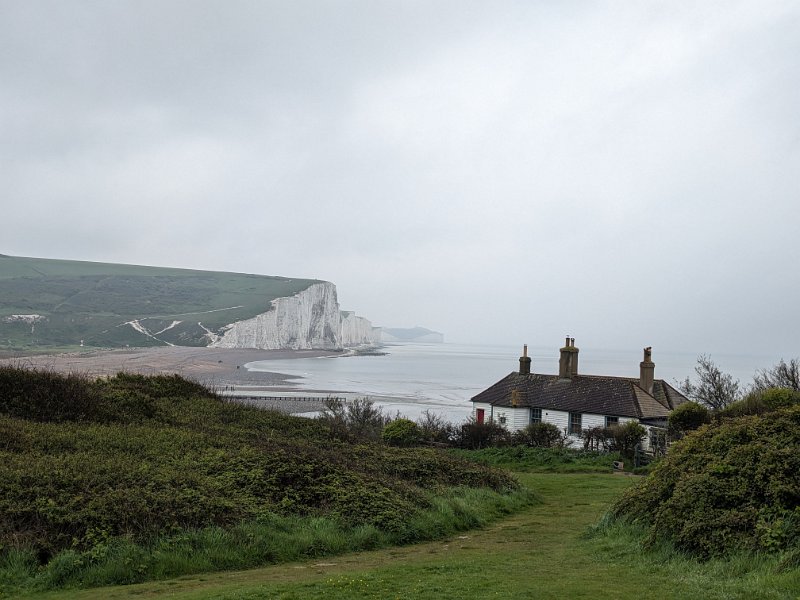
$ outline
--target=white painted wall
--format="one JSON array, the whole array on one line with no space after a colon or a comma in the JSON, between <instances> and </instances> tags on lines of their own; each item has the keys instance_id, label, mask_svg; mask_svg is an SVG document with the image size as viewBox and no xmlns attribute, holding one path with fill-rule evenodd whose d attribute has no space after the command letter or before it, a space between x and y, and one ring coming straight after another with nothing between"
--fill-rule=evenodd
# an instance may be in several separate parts
<instances>
[{"instance_id":1,"label":"white painted wall","mask_svg":"<svg viewBox=\"0 0 800 600\"><path fill-rule=\"evenodd\" d=\"M494 407L487 403L473 403L472 417L476 417L476 409L481 408L485 410L485 421L493 420L501 424L512 433L525 428L530 424L530 408ZM565 411L542 409L542 422L555 424L561 431L567 432L569 425L569 413ZM606 415L601 415L589 413L582 413L582 430L594 427L604 427ZM579 435L569 436L568 443L571 447L583 447L583 440ZM618 421L620 425L629 422L638 422L638 418L628 417L619 417ZM648 429L648 437L643 444L645 448L649 450L649 427Z\"/></svg>"},{"instance_id":2,"label":"white painted wall","mask_svg":"<svg viewBox=\"0 0 800 600\"><path fill-rule=\"evenodd\" d=\"M512 433L525 428L530 422L530 409L526 407L522 408L506 407L495 407L494 414L495 421L501 424Z\"/></svg>"},{"instance_id":3,"label":"white painted wall","mask_svg":"<svg viewBox=\"0 0 800 600\"><path fill-rule=\"evenodd\" d=\"M564 411L551 410L547 409L542 409L542 422L552 423L558 427L562 431L567 431L569 422L569 413Z\"/></svg>"}]
</instances>

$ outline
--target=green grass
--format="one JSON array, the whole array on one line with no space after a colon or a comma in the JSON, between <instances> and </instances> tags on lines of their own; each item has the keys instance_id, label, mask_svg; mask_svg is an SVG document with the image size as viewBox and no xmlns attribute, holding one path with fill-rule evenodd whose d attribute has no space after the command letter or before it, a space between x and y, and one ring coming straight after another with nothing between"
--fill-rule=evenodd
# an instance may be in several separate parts
<instances>
[{"instance_id":1,"label":"green grass","mask_svg":"<svg viewBox=\"0 0 800 600\"><path fill-rule=\"evenodd\" d=\"M793 599L800 595L800 572L796 567L780 568L781 557L745 556L700 563L664 546L643 553L640 532L617 523L612 527L593 527L623 490L636 482L636 478L597 474L521 474L521 481L540 495L542 502L472 532L418 545L349 554L323 560L317 559L251 570L189 577L147 584L69 592L69 597L78 600L169 597L184 600L218 599L233 600L326 598L342 600L376 598L552 599L611 598L623 600L698 599ZM23 597L33 599L64 598L57 592Z\"/></svg>"},{"instance_id":2,"label":"green grass","mask_svg":"<svg viewBox=\"0 0 800 600\"><path fill-rule=\"evenodd\" d=\"M213 527L160 537L146 544L138 544L126 538L117 538L82 552L67 550L57 554L46 566L38 566L34 551L11 551L0 559L0 593L19 593L26 589L58 589L72 594L75 588L130 583L225 570L240 569L312 558L332 557L343 553L380 548L440 538L481 526L536 502L536 496L526 489L507 494L472 488L453 488L430 495L430 508L417 512L400 530L388 531L369 525L351 526L333 518L270 515L258 520L240 524L228 529Z\"/></svg>"},{"instance_id":3,"label":"green grass","mask_svg":"<svg viewBox=\"0 0 800 600\"><path fill-rule=\"evenodd\" d=\"M269 311L271 299L292 295L307 288L318 280L193 270L3 256L0 260L0 348L9 351L27 351L38 348L77 345L82 339L86 345L104 347L165 345L121 324L139 318L152 331L159 331L171 325L174 319L183 322L158 336L168 342L179 345L205 345L204 330L197 322L214 331L229 323ZM30 324L19 322L4 322L3 318L14 314L38 314L47 317L46 321L37 322L33 331Z\"/></svg>"},{"instance_id":4,"label":"green grass","mask_svg":"<svg viewBox=\"0 0 800 600\"><path fill-rule=\"evenodd\" d=\"M477 450L450 450L453 455L468 459L485 465L522 472L592 473L590 472L608 473L613 470L613 462L621 460L618 453L607 453L559 448L535 448L520 446L511 446L498 448L488 448Z\"/></svg>"}]
</instances>

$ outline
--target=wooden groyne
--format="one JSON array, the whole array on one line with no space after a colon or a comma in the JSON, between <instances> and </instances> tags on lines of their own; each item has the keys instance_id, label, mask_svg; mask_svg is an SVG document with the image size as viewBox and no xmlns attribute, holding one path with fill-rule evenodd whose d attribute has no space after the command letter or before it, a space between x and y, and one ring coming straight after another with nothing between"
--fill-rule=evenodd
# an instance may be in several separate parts
<instances>
[{"instance_id":1,"label":"wooden groyne","mask_svg":"<svg viewBox=\"0 0 800 600\"><path fill-rule=\"evenodd\" d=\"M345 398L333 396L263 396L241 395L225 395L224 398L231 401L264 409L276 410L287 413L291 413L314 412L321 411L325 408L326 402L335 401L346 402Z\"/></svg>"}]
</instances>

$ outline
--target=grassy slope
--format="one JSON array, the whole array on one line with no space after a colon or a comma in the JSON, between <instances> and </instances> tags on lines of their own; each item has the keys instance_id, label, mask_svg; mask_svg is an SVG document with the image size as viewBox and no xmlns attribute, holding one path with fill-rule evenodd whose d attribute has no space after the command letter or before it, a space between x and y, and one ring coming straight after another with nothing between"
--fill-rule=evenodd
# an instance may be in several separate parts
<instances>
[{"instance_id":1,"label":"grassy slope","mask_svg":"<svg viewBox=\"0 0 800 600\"><path fill-rule=\"evenodd\" d=\"M454 449L450 451L453 455L470 459L485 465L519 472L558 473L609 473L613 467L613 462L622 459L618 453L606 453L590 451L577 452L570 449L559 449L512 446L513 447L486 448L479 450L462 450Z\"/></svg>"},{"instance_id":2,"label":"grassy slope","mask_svg":"<svg viewBox=\"0 0 800 600\"><path fill-rule=\"evenodd\" d=\"M26 589L51 589L153 580L185 574L254 566L438 538L485 523L535 500L508 475L428 448L392 448L376 444L349 444L330 439L330 431L320 422L226 402L195 383L173 376L120 375L96 381L77 376L0 366L0 593Z\"/></svg>"},{"instance_id":3,"label":"grassy slope","mask_svg":"<svg viewBox=\"0 0 800 600\"><path fill-rule=\"evenodd\" d=\"M4 256L0 257L0 349L28 349L34 346L69 346L78 344L82 338L90 346L163 345L128 326L118 326L132 319L147 319L145 325L152 331L159 331L178 319L184 323L159 337L171 343L181 345L203 345L203 330L197 322L213 330L233 321L251 317L269 309L271 299L296 294L317 281L246 274ZM23 323L4 323L1 318L12 314L41 314L49 320L37 323L32 334L30 325Z\"/></svg>"},{"instance_id":4,"label":"grassy slope","mask_svg":"<svg viewBox=\"0 0 800 600\"><path fill-rule=\"evenodd\" d=\"M771 566L758 565L758 561L713 561L701 564L668 552L642 553L634 535L587 535L587 528L597 520L619 494L636 480L628 477L596 474L521 474L522 482L540 492L545 502L466 536L403 548L357 553L323 561L318 560L252 570L178 579L149 584L71 592L70 598L81 600L166 597L184 600L216 599L254 600L264 598L297 599L320 597L335 599L384 598L531 598L554 599L572 598L665 599L796 599L800 593L800 573L797 569L770 575ZM26 597L42 599L61 598L58 592Z\"/></svg>"}]
</instances>

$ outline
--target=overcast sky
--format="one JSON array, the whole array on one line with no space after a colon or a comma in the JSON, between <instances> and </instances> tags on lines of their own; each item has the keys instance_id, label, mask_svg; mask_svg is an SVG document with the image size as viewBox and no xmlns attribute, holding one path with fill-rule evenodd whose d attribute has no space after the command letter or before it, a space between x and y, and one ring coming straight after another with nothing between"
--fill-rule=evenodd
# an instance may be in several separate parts
<instances>
[{"instance_id":1,"label":"overcast sky","mask_svg":"<svg viewBox=\"0 0 800 600\"><path fill-rule=\"evenodd\" d=\"M617 349L641 348L799 356L800 343L800 1L711 2L431 0L385 1L76 1L0 0L0 194L3 221L0 254L171 266L324 279L337 283L341 305L385 326L424 326L444 332L448 341L556 346L570 333L578 346Z\"/></svg>"}]
</instances>

